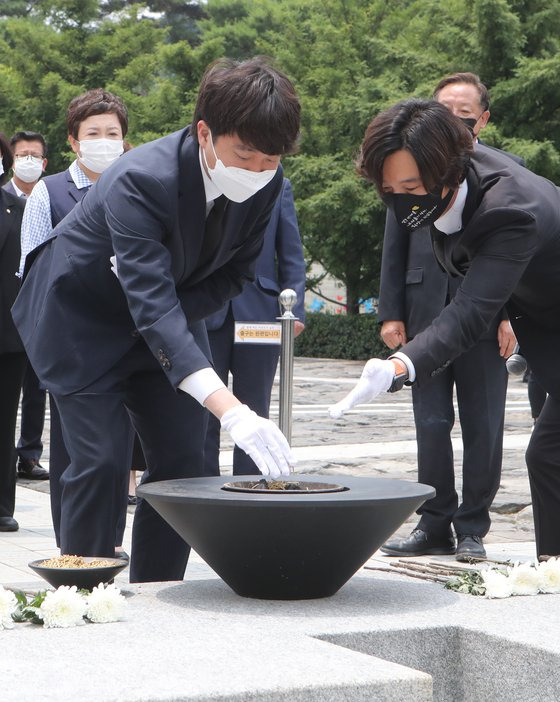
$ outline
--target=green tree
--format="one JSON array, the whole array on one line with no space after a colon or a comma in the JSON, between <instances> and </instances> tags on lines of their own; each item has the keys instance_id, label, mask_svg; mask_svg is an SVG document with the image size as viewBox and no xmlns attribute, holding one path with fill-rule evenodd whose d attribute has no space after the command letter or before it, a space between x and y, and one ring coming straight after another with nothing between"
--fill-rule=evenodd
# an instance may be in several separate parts
<instances>
[{"instance_id":1,"label":"green tree","mask_svg":"<svg viewBox=\"0 0 560 702\"><path fill-rule=\"evenodd\" d=\"M69 99L88 88L104 86L122 96L130 110L130 141L136 145L182 127L190 121L199 80L207 64L223 55L241 59L265 53L294 80L302 102L302 133L299 154L283 159L286 172L293 180L303 241L309 262L319 262L347 286L349 313L357 312L359 299L376 296L385 212L373 188L356 176L353 165L366 127L374 114L398 100L412 95L428 97L441 76L457 71L472 70L479 73L492 92L492 120L484 135L489 143L522 155L531 169L560 182L560 89L557 78L560 66L560 3L556 0L342 0L207 0L146 0L136 5L129 0L3 0L0 10L0 128L9 133L24 127L44 132L51 146L50 168L57 171L68 163L64 116Z\"/></svg>"}]
</instances>

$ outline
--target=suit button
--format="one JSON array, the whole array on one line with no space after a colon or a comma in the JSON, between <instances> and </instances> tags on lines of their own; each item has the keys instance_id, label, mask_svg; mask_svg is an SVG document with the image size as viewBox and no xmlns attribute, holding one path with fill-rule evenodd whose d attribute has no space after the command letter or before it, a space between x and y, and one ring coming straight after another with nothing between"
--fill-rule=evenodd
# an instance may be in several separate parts
<instances>
[{"instance_id":1,"label":"suit button","mask_svg":"<svg viewBox=\"0 0 560 702\"><path fill-rule=\"evenodd\" d=\"M158 352L158 358L163 369L167 371L171 369L172 365L169 359L163 350L164 349L159 349Z\"/></svg>"},{"instance_id":2,"label":"suit button","mask_svg":"<svg viewBox=\"0 0 560 702\"><path fill-rule=\"evenodd\" d=\"M138 338L140 336L140 332L136 329L135 329L131 332L131 336L134 338Z\"/></svg>"}]
</instances>

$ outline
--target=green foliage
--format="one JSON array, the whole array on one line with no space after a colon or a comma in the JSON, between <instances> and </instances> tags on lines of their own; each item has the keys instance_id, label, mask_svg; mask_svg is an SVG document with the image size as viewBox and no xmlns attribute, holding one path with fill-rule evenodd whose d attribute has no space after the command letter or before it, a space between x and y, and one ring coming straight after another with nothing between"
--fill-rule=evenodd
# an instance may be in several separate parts
<instances>
[{"instance_id":1,"label":"green foliage","mask_svg":"<svg viewBox=\"0 0 560 702\"><path fill-rule=\"evenodd\" d=\"M462 573L445 583L444 587L447 589L464 594L470 594L476 596L483 596L486 592L486 587L480 571L472 569L474 570Z\"/></svg>"},{"instance_id":2,"label":"green foliage","mask_svg":"<svg viewBox=\"0 0 560 702\"><path fill-rule=\"evenodd\" d=\"M335 277L345 282L350 313L357 313L358 299L371 297L371 290L377 289L381 254L381 241L371 234L383 230L385 218L385 208L370 186L355 174L352 162L344 153L331 156L308 156L301 154L286 161L286 171L298 196L298 214L300 230L304 232L304 245L308 257L318 262Z\"/></svg>"},{"instance_id":3,"label":"green foliage","mask_svg":"<svg viewBox=\"0 0 560 702\"><path fill-rule=\"evenodd\" d=\"M302 236L309 264L318 262L347 287L348 313L358 312L358 299L376 296L385 212L373 188L355 175L353 163L367 125L375 113L400 99L414 95L428 98L442 75L465 70L477 71L491 90L492 120L482 137L491 144L522 155L532 170L560 183L560 3L556 0L343 0L189 0L148 0L135 4L133 0L2 0L0 7L0 129L9 135L19 129L34 129L45 134L50 148L48 173L65 168L72 156L66 142L65 111L71 98L87 89L103 86L123 97L130 111L129 141L135 146L189 124L200 77L210 61L225 55L239 60L258 54L268 55L293 79L303 104L300 154L285 159L286 172L293 182Z\"/></svg>"},{"instance_id":4,"label":"green foliage","mask_svg":"<svg viewBox=\"0 0 560 702\"><path fill-rule=\"evenodd\" d=\"M16 610L12 615L12 619L17 623L26 622L26 621L37 624L43 624L42 618L38 616L40 608L46 597L46 591L39 591L28 601L26 594L22 591L14 591L18 604Z\"/></svg>"},{"instance_id":5,"label":"green foliage","mask_svg":"<svg viewBox=\"0 0 560 702\"><path fill-rule=\"evenodd\" d=\"M307 313L306 320L305 332L295 339L295 356L357 360L366 360L372 357L380 357L385 358L390 352L380 339L377 317L371 314L353 315L337 315L317 313Z\"/></svg>"}]
</instances>

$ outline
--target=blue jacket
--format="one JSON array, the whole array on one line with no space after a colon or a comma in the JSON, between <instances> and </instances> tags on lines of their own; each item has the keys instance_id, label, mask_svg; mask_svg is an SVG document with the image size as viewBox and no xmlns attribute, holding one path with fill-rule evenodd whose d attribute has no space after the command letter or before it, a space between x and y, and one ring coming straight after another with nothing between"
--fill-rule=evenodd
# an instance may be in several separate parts
<instances>
[{"instance_id":1,"label":"blue jacket","mask_svg":"<svg viewBox=\"0 0 560 702\"><path fill-rule=\"evenodd\" d=\"M32 253L30 268L12 312L31 363L42 383L56 394L74 393L102 376L125 355L141 334L174 388L188 375L211 364L192 336L188 324L203 319L240 292L244 283L254 278L255 261L262 247L263 235L283 180L281 166L270 183L245 203L228 203L221 243L212 261L198 265L205 231L206 202L197 143L189 136L188 128L129 151L107 170L55 230L51 239ZM111 256L117 257L118 279L111 269Z\"/></svg>"}]
</instances>

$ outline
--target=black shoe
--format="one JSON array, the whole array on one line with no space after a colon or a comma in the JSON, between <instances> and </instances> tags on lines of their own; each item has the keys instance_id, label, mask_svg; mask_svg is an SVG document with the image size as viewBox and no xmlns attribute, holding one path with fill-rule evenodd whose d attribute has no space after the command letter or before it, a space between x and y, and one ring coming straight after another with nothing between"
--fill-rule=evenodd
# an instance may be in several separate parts
<instances>
[{"instance_id":1,"label":"black shoe","mask_svg":"<svg viewBox=\"0 0 560 702\"><path fill-rule=\"evenodd\" d=\"M17 467L17 473L19 478L31 480L45 480L49 479L49 473L46 469L42 467L37 459L25 459L20 456Z\"/></svg>"},{"instance_id":2,"label":"black shoe","mask_svg":"<svg viewBox=\"0 0 560 702\"><path fill-rule=\"evenodd\" d=\"M4 517L0 517L0 532L13 532L18 531L19 525L17 521L12 517L6 516L2 516Z\"/></svg>"},{"instance_id":3,"label":"black shoe","mask_svg":"<svg viewBox=\"0 0 560 702\"><path fill-rule=\"evenodd\" d=\"M458 534L457 539L456 560L467 562L471 559L480 560L486 559L486 552L483 543L482 537L475 535L470 535Z\"/></svg>"},{"instance_id":4,"label":"black shoe","mask_svg":"<svg viewBox=\"0 0 560 702\"><path fill-rule=\"evenodd\" d=\"M455 543L451 532L444 536L434 535L419 529L414 529L408 538L400 539L395 539L387 542L382 546L380 550L387 555L402 556L441 555L450 555L455 553Z\"/></svg>"}]
</instances>

